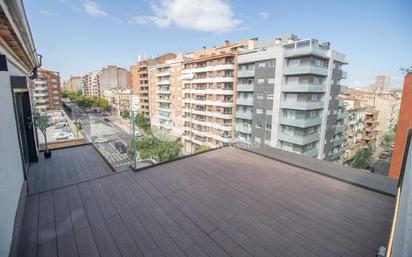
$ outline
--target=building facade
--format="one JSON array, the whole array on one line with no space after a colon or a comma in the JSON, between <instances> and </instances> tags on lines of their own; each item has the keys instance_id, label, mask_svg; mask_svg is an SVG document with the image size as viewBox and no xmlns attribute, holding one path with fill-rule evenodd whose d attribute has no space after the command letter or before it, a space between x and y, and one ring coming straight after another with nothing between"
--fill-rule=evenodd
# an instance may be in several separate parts
<instances>
[{"instance_id":1,"label":"building facade","mask_svg":"<svg viewBox=\"0 0 412 257\"><path fill-rule=\"evenodd\" d=\"M118 67L113 65L110 65L105 68L103 68L99 74L99 81L100 91L103 92L107 90L115 89L116 88L127 89L131 86L129 85L130 81L130 72L126 69Z\"/></svg>"},{"instance_id":2,"label":"building facade","mask_svg":"<svg viewBox=\"0 0 412 257\"><path fill-rule=\"evenodd\" d=\"M338 95L340 91L340 80L346 78L346 73L341 69L345 62L345 56L330 49L329 43L320 44L316 39L299 40L294 34L264 40L258 40L252 50L241 51L238 56L236 115L236 134L238 142L255 143L259 145L266 145L330 161L342 162L343 148L344 117L343 102L339 100Z\"/></svg>"},{"instance_id":3,"label":"building facade","mask_svg":"<svg viewBox=\"0 0 412 257\"><path fill-rule=\"evenodd\" d=\"M374 84L370 85L371 89L380 90L389 90L390 88L390 82L391 78L390 76L380 75L381 76L376 76L375 79Z\"/></svg>"},{"instance_id":4,"label":"building facade","mask_svg":"<svg viewBox=\"0 0 412 257\"><path fill-rule=\"evenodd\" d=\"M100 97L101 95L99 77L99 71L94 71L88 73L82 77L82 91L83 95L91 97L91 96L95 96Z\"/></svg>"},{"instance_id":5,"label":"building facade","mask_svg":"<svg viewBox=\"0 0 412 257\"><path fill-rule=\"evenodd\" d=\"M248 40L233 43L226 41L224 45L198 51L194 53L192 58L183 63L182 79L184 96L183 100L184 134L182 138L185 153L191 153L202 145L206 145L213 148L233 142L234 133L236 76L237 65L236 67L237 53L239 49L247 49L250 41Z\"/></svg>"},{"instance_id":6,"label":"building facade","mask_svg":"<svg viewBox=\"0 0 412 257\"><path fill-rule=\"evenodd\" d=\"M24 208L24 199L26 199L27 189L25 181L28 171L30 162L37 161L37 154L35 132L30 125L32 99L30 89L36 74L37 69L40 65L22 2L21 0L8 1L0 0L0 22L2 27L0 35L0 105L1 109L0 114L1 125L0 140L0 182L1 193L0 198L0 256L17 256L18 245L12 244L13 237L17 242L18 232L13 228L21 228L18 210ZM19 208L19 198L22 203Z\"/></svg>"},{"instance_id":7,"label":"building facade","mask_svg":"<svg viewBox=\"0 0 412 257\"><path fill-rule=\"evenodd\" d=\"M62 108L61 92L60 77L58 72L48 70L44 69L39 69L38 76L34 81L31 88L33 104L37 110L42 111L49 109L51 110Z\"/></svg>"},{"instance_id":8,"label":"building facade","mask_svg":"<svg viewBox=\"0 0 412 257\"><path fill-rule=\"evenodd\" d=\"M70 80L65 81L62 87L64 91L65 90L76 92L80 90L82 90L82 77L80 76L72 76L68 79Z\"/></svg>"},{"instance_id":9,"label":"building facade","mask_svg":"<svg viewBox=\"0 0 412 257\"><path fill-rule=\"evenodd\" d=\"M113 90L108 90L104 91L102 96L109 101L109 104L111 108L113 114L120 116L122 112L126 111L130 111L131 107L132 92L131 89L111 89Z\"/></svg>"},{"instance_id":10,"label":"building facade","mask_svg":"<svg viewBox=\"0 0 412 257\"><path fill-rule=\"evenodd\" d=\"M132 89L133 95L135 95L139 97L140 101L140 109L143 114L147 117L151 116L150 115L149 100L149 88L148 69L148 65L149 61L147 60L142 60L137 63L137 64L132 66L131 69L131 73Z\"/></svg>"},{"instance_id":11,"label":"building facade","mask_svg":"<svg viewBox=\"0 0 412 257\"><path fill-rule=\"evenodd\" d=\"M345 164L350 165L354 158L356 153L364 148L364 138L363 140L365 123L366 111L366 107L360 107L359 101L349 100L344 100L347 114L344 120L345 128L345 132L344 134L345 138L343 162Z\"/></svg>"},{"instance_id":12,"label":"building facade","mask_svg":"<svg viewBox=\"0 0 412 257\"><path fill-rule=\"evenodd\" d=\"M183 135L183 114L182 110L183 106L182 99L183 96L182 91L182 82L181 78L182 74L182 63L185 58L183 54L178 54L173 57L171 54L168 58L158 58L154 60L156 62L151 66L149 66L149 76L150 86L149 88L150 116L151 125L170 132L174 135L179 136Z\"/></svg>"},{"instance_id":13,"label":"building facade","mask_svg":"<svg viewBox=\"0 0 412 257\"><path fill-rule=\"evenodd\" d=\"M395 179L399 179L401 173L401 169L404 161L404 157L405 147L407 143L408 132L412 127L412 72L410 71L404 76L404 81L399 116L393 153L390 167L389 176Z\"/></svg>"},{"instance_id":14,"label":"building facade","mask_svg":"<svg viewBox=\"0 0 412 257\"><path fill-rule=\"evenodd\" d=\"M365 148L369 148L369 147L374 149L377 147L378 137L377 138L378 133L377 129L378 123L378 119L379 111L373 108L368 108L365 113L364 132L363 136L364 142L364 146Z\"/></svg>"}]
</instances>

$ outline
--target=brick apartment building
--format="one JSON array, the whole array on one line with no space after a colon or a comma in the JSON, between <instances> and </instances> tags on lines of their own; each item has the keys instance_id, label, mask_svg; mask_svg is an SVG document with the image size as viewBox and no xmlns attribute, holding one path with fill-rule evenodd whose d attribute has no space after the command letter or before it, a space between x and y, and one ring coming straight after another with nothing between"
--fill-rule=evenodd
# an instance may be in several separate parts
<instances>
[{"instance_id":1,"label":"brick apartment building","mask_svg":"<svg viewBox=\"0 0 412 257\"><path fill-rule=\"evenodd\" d=\"M408 130L412 128L412 72L410 72L405 76L404 81L403 90L400 110L397 128L394 149L392 155L391 164L389 174L389 176L393 178L398 179L400 174L403 161L404 154L407 136Z\"/></svg>"},{"instance_id":2,"label":"brick apartment building","mask_svg":"<svg viewBox=\"0 0 412 257\"><path fill-rule=\"evenodd\" d=\"M58 109L62 107L60 77L58 72L48 70L44 69L39 69L38 73L38 77L34 81L31 87L31 91L33 102L33 104L37 110L43 111L47 109Z\"/></svg>"}]
</instances>

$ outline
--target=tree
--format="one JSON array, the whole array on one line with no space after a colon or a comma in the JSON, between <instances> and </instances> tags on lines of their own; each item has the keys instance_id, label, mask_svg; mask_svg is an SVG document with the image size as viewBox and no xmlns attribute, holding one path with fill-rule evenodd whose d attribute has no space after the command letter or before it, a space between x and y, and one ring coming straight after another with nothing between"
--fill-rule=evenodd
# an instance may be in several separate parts
<instances>
[{"instance_id":1,"label":"tree","mask_svg":"<svg viewBox=\"0 0 412 257\"><path fill-rule=\"evenodd\" d=\"M104 110L108 110L109 106L109 102L108 100L103 98L99 98L98 105L98 107Z\"/></svg>"},{"instance_id":2,"label":"tree","mask_svg":"<svg viewBox=\"0 0 412 257\"><path fill-rule=\"evenodd\" d=\"M362 149L356 152L352 165L353 168L356 168L363 169L370 165L373 153L372 147L371 149L370 147L366 149Z\"/></svg>"},{"instance_id":3,"label":"tree","mask_svg":"<svg viewBox=\"0 0 412 257\"><path fill-rule=\"evenodd\" d=\"M143 113L138 113L136 116L136 123L137 127L142 129L147 133L148 133L150 129L150 125L149 120L145 117Z\"/></svg>"},{"instance_id":4,"label":"tree","mask_svg":"<svg viewBox=\"0 0 412 257\"><path fill-rule=\"evenodd\" d=\"M392 143L395 137L395 134L391 132L392 133L386 133L384 136L384 140L386 144L388 144Z\"/></svg>"},{"instance_id":5,"label":"tree","mask_svg":"<svg viewBox=\"0 0 412 257\"><path fill-rule=\"evenodd\" d=\"M179 140L171 141L161 141L152 135L149 135L148 137L141 139L136 142L137 151L138 151L141 159L152 159L157 161L162 162L174 159L178 157L181 151L182 146Z\"/></svg>"},{"instance_id":6,"label":"tree","mask_svg":"<svg viewBox=\"0 0 412 257\"><path fill-rule=\"evenodd\" d=\"M130 112L127 110L123 110L125 111L121 112L121 116L125 119L129 119L130 117Z\"/></svg>"},{"instance_id":7,"label":"tree","mask_svg":"<svg viewBox=\"0 0 412 257\"><path fill-rule=\"evenodd\" d=\"M47 133L47 128L53 125L51 118L45 113L41 113L37 111L36 111L32 113L32 118L31 123L30 125L40 130L44 136L45 144L46 148L46 152L49 152L46 131Z\"/></svg>"},{"instance_id":8,"label":"tree","mask_svg":"<svg viewBox=\"0 0 412 257\"><path fill-rule=\"evenodd\" d=\"M206 144L204 144L202 145L195 150L195 154L196 153L204 152L210 149L210 147Z\"/></svg>"}]
</instances>

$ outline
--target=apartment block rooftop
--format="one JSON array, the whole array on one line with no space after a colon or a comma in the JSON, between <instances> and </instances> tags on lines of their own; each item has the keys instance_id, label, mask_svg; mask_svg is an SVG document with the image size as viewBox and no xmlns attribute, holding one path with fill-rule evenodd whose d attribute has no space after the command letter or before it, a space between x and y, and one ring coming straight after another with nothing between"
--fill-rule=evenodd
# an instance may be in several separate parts
<instances>
[{"instance_id":1,"label":"apartment block rooftop","mask_svg":"<svg viewBox=\"0 0 412 257\"><path fill-rule=\"evenodd\" d=\"M372 174L369 184L362 182L362 176L349 169L343 177L336 177L332 171L326 174L329 167L344 168L333 164L278 150L257 153L233 147L225 147L137 171L112 172L91 144L54 151L53 159L40 161L32 165L28 178L28 193L17 219L22 219L20 233L15 233L13 256L222 256L375 256L380 246L387 245L395 201L393 194L397 185L393 180Z\"/></svg>"}]
</instances>

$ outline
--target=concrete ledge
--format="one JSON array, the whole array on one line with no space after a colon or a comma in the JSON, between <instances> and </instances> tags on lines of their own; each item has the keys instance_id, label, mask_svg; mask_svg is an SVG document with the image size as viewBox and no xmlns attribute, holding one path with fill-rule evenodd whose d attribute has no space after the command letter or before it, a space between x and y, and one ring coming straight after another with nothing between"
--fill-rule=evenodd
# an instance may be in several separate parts
<instances>
[{"instance_id":1,"label":"concrete ledge","mask_svg":"<svg viewBox=\"0 0 412 257\"><path fill-rule=\"evenodd\" d=\"M364 171L325 161L286 151L266 146L256 148L248 147L242 144L235 144L234 147L250 152L285 163L301 168L326 176L354 185L383 194L394 197L396 193L397 185L397 180L391 179L391 178L376 174L364 172Z\"/></svg>"}]
</instances>

